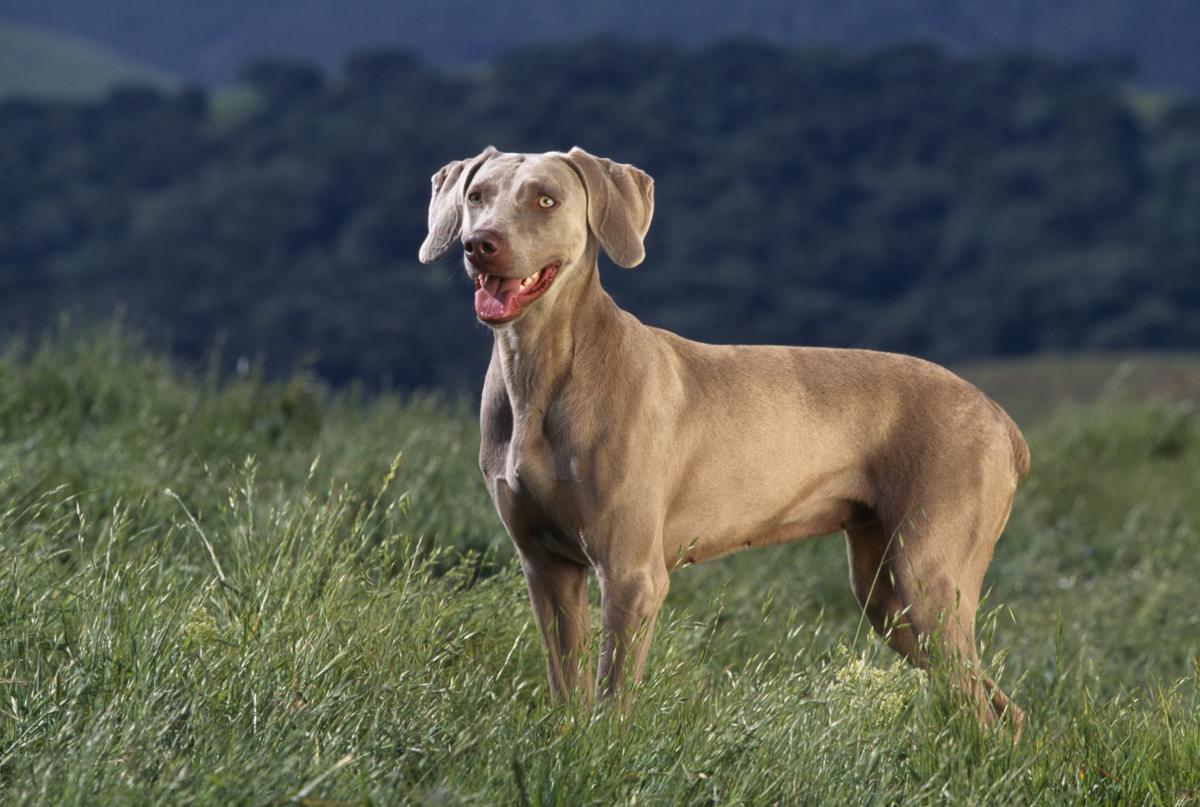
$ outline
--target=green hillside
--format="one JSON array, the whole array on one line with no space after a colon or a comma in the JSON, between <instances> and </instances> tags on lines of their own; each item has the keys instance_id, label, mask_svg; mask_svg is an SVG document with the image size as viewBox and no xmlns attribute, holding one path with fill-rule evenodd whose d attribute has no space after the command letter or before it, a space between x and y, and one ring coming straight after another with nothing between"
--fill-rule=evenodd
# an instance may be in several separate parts
<instances>
[{"instance_id":1,"label":"green hillside","mask_svg":"<svg viewBox=\"0 0 1200 807\"><path fill-rule=\"evenodd\" d=\"M76 99L93 98L118 85L134 83L169 88L176 83L166 73L134 62L101 45L73 36L0 19L0 98L22 97Z\"/></svg>"},{"instance_id":2,"label":"green hillside","mask_svg":"<svg viewBox=\"0 0 1200 807\"><path fill-rule=\"evenodd\" d=\"M955 370L997 400L1022 423L1039 422L1065 406L1086 405L1101 401L1132 403L1152 401L1200 402L1200 354L1172 354L1132 353L1121 354L1043 355L1013 359L969 363L955 366Z\"/></svg>"},{"instance_id":3,"label":"green hillside","mask_svg":"<svg viewBox=\"0 0 1200 807\"><path fill-rule=\"evenodd\" d=\"M864 629L846 580L845 546L838 537L741 554L676 573L650 659L650 673L631 712L562 710L549 704L540 644L520 575L476 469L477 430L465 407L444 401L325 392L305 377L269 382L252 371L226 379L187 373L115 332L61 338L0 356L0 805L61 804L799 804L1188 804L1200 790L1200 633L1193 601L1200 572L1200 417L1193 403L1100 401L1052 415L1027 430L1035 461L993 562L982 628L985 661L1028 712L1023 743L981 733L939 680L904 668Z\"/></svg>"}]
</instances>

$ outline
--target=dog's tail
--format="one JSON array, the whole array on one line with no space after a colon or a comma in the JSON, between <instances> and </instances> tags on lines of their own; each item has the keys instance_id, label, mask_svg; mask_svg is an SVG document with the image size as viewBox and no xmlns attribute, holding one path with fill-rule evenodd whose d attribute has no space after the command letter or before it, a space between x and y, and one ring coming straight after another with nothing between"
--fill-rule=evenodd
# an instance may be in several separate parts
<instances>
[{"instance_id":1,"label":"dog's tail","mask_svg":"<svg viewBox=\"0 0 1200 807\"><path fill-rule=\"evenodd\" d=\"M1014 465L1018 481L1024 478L1029 473L1031 458L1031 451L1018 426L999 404L988 398L989 403L1005 428L1010 440L1012 448Z\"/></svg>"}]
</instances>

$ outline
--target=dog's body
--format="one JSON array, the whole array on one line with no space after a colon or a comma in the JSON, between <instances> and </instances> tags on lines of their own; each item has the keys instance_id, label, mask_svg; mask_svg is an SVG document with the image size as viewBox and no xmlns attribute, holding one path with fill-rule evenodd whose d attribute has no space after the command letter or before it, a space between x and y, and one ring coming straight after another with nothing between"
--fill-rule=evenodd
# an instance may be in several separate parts
<instances>
[{"instance_id":1,"label":"dog's body","mask_svg":"<svg viewBox=\"0 0 1200 807\"><path fill-rule=\"evenodd\" d=\"M421 258L433 261L463 237L480 319L495 327L495 344L481 404L481 467L491 496L520 556L546 643L552 690L564 698L577 689L579 661L588 630L587 573L594 568L601 586L604 634L598 682L603 693L613 692L628 668L639 677L655 618L665 597L670 570L739 549L846 531L852 588L874 627L915 664L928 660L922 640L935 636L967 665L960 683L978 702L985 723L1008 710L1019 726L1020 712L988 678L975 671L974 621L983 577L1030 456L1018 429L1002 410L971 385L936 365L907 356L856 350L705 345L644 325L617 306L599 285L598 248L626 267L638 263L653 207L653 182L642 172L585 154L502 155L490 149L471 161L453 162L435 176L428 237Z\"/></svg>"}]
</instances>

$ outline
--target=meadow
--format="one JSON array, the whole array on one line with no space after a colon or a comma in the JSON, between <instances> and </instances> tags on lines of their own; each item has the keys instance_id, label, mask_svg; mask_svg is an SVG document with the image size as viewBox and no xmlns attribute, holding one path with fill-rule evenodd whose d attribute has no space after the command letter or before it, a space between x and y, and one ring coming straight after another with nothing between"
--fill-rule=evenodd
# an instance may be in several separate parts
<instances>
[{"instance_id":1,"label":"meadow","mask_svg":"<svg viewBox=\"0 0 1200 807\"><path fill-rule=\"evenodd\" d=\"M115 328L10 345L0 356L0 804L856 804L1200 804L1200 417L1191 394L1132 396L1104 383L1086 400L1038 408L1029 402L1064 374L1059 364L1016 382L1034 462L990 571L981 627L985 663L1029 715L1022 743L980 729L938 680L900 664L866 627L848 590L844 543L838 536L730 557L676 573L644 681L631 710L564 708L549 703L540 643L516 564L478 476L472 404L448 398L326 389L302 372L286 380L183 368ZM1021 377L1012 366L980 379Z\"/></svg>"}]
</instances>

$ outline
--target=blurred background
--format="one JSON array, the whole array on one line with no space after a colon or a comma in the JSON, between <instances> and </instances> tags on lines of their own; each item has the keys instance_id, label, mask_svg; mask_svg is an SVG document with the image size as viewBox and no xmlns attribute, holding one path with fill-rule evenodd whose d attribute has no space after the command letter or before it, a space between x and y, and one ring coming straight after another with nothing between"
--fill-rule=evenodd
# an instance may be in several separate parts
<instances>
[{"instance_id":1,"label":"blurred background","mask_svg":"<svg viewBox=\"0 0 1200 807\"><path fill-rule=\"evenodd\" d=\"M0 326L6 334L41 332L62 318L103 322L118 316L186 360L260 366L272 376L302 369L334 385L474 390L491 349L455 255L432 268L417 264L432 172L489 144L511 151L584 149L647 169L657 180L657 209L645 263L632 273L604 265L604 282L619 303L646 321L705 341L859 346L909 352L952 364L1038 353L1195 350L1200 338L1200 4L1163 0L1069 0L1065 2L763 0L675 4L637 0L570 6L532 0L487 4L455 0L440 3L135 0L0 0Z\"/></svg>"}]
</instances>

